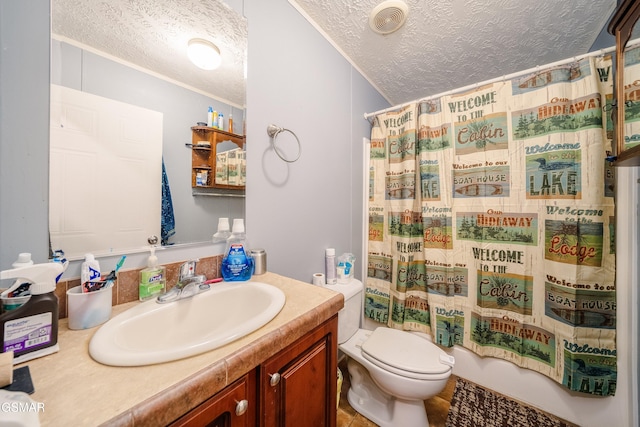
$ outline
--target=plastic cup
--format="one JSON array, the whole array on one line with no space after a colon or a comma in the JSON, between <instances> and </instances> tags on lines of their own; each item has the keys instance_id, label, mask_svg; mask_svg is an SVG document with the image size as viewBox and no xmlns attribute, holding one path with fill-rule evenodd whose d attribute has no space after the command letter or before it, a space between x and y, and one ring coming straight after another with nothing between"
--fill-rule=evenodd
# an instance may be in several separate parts
<instances>
[{"instance_id":1,"label":"plastic cup","mask_svg":"<svg viewBox=\"0 0 640 427\"><path fill-rule=\"evenodd\" d=\"M80 285L67 290L68 324L69 328L73 330L88 329L99 325L109 320L112 310L112 295L113 281L104 288L97 291L83 293Z\"/></svg>"}]
</instances>

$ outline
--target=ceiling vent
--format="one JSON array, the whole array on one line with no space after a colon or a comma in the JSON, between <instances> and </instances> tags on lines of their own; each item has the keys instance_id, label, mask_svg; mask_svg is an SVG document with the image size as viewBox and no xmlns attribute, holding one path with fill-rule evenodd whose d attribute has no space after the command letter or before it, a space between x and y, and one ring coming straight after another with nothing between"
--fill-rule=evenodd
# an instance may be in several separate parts
<instances>
[{"instance_id":1,"label":"ceiling vent","mask_svg":"<svg viewBox=\"0 0 640 427\"><path fill-rule=\"evenodd\" d=\"M385 35L392 33L400 29L406 20L408 11L408 6L403 1L397 0L385 0L373 9L369 17L369 25L371 29L377 33Z\"/></svg>"}]
</instances>

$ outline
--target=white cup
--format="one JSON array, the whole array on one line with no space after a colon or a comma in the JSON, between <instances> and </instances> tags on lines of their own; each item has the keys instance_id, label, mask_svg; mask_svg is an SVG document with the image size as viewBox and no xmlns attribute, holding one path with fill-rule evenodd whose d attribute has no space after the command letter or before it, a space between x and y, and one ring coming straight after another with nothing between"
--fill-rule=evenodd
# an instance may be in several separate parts
<instances>
[{"instance_id":1,"label":"white cup","mask_svg":"<svg viewBox=\"0 0 640 427\"><path fill-rule=\"evenodd\" d=\"M83 293L80 285L67 290L68 324L70 329L76 330L92 328L105 322L110 319L112 308L112 295L113 281L104 288L97 291Z\"/></svg>"}]
</instances>

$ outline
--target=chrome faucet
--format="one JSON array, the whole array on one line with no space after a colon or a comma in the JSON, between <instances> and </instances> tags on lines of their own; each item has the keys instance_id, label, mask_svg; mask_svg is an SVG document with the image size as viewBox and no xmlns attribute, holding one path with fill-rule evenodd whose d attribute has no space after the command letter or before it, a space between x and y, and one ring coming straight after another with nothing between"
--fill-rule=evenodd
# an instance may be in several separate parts
<instances>
[{"instance_id":1,"label":"chrome faucet","mask_svg":"<svg viewBox=\"0 0 640 427\"><path fill-rule=\"evenodd\" d=\"M175 286L165 293L157 297L157 302L162 304L179 300L191 297L199 293L206 291L210 289L210 285L204 283L207 278L203 275L197 275L195 274L197 259L183 263L180 268L180 276L178 281Z\"/></svg>"}]
</instances>

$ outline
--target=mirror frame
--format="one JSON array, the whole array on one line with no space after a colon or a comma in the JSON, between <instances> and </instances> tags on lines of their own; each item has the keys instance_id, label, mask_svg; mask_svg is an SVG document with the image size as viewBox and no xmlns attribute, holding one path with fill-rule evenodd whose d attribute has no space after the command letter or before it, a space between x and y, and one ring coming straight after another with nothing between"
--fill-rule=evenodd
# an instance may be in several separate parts
<instances>
[{"instance_id":1,"label":"mirror frame","mask_svg":"<svg viewBox=\"0 0 640 427\"><path fill-rule=\"evenodd\" d=\"M608 32L616 37L616 49L614 91L615 97L613 107L612 119L614 128L614 137L616 150L615 155L614 166L640 166L640 145L625 149L624 133L623 129L625 116L625 106L626 104L624 86L624 51L631 37L634 27L640 16L640 2L636 0L624 0L618 7L610 21L608 27Z\"/></svg>"}]
</instances>

